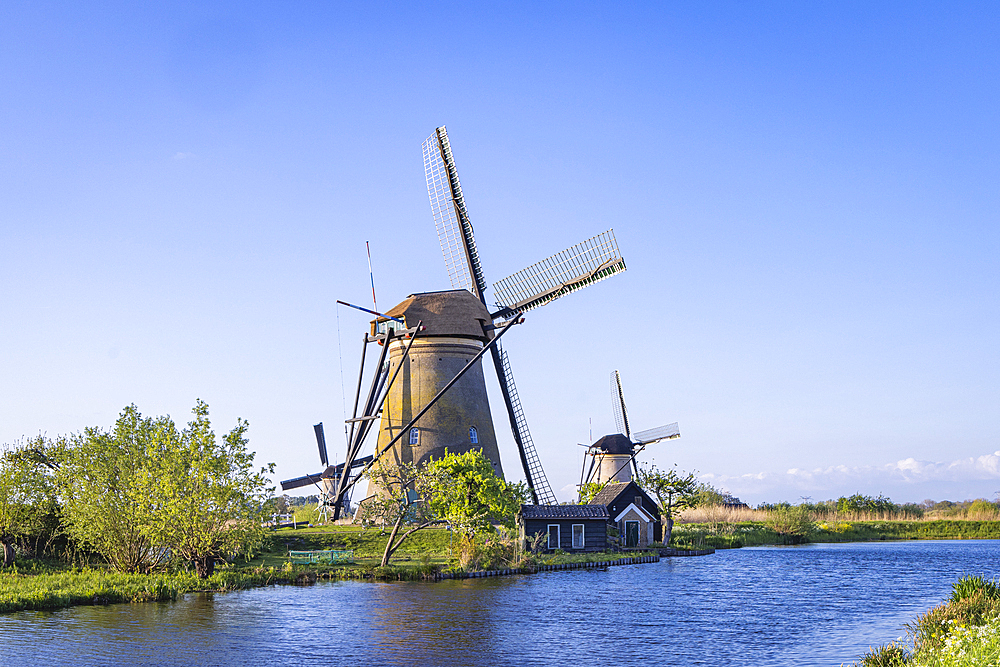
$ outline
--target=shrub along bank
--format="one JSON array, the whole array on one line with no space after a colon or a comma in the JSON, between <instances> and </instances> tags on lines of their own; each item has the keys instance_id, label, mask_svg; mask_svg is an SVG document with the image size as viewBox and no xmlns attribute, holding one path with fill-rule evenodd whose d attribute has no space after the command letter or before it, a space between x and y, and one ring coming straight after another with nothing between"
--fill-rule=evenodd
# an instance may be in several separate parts
<instances>
[{"instance_id":1,"label":"shrub along bank","mask_svg":"<svg viewBox=\"0 0 1000 667\"><path fill-rule=\"evenodd\" d=\"M998 664L1000 660L1000 587L996 580L988 580L979 576L966 576L953 585L953 593L947 602L929 611L907 626L908 631L906 640L892 643L871 650L854 663L852 667L978 667Z\"/></svg>"}]
</instances>

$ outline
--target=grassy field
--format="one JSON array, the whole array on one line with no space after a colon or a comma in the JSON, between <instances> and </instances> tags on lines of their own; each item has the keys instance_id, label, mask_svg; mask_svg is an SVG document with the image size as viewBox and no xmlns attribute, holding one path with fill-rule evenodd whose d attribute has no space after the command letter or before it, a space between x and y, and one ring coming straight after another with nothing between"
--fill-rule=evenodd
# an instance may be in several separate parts
<instances>
[{"instance_id":1,"label":"grassy field","mask_svg":"<svg viewBox=\"0 0 1000 667\"><path fill-rule=\"evenodd\" d=\"M13 569L0 571L0 612L27 610L50 610L76 605L168 601L187 593L206 591L228 591L275 584L309 584L321 580L347 579L388 581L434 579L439 572L462 573L453 557L451 536L446 529L428 529L414 534L394 556L387 568L379 566L387 537L374 528L363 531L354 525L293 530L283 529L272 533L266 547L252 558L219 565L212 577L202 581L189 571L174 571L144 575L116 573L98 564L81 567L54 560L31 560L18 562ZM354 550L354 563L341 565L324 564L294 565L289 562L288 551L327 550ZM527 559L525 570L529 572L539 565L606 561L629 556L625 553L556 554L534 555Z\"/></svg>"},{"instance_id":2,"label":"grassy field","mask_svg":"<svg viewBox=\"0 0 1000 667\"><path fill-rule=\"evenodd\" d=\"M780 534L764 521L749 521L675 524L671 545L692 548L706 547L725 548L779 544L851 542L890 540L933 539L1000 539L1000 521L950 520L939 520L875 521L847 521L813 522L802 535Z\"/></svg>"}]
</instances>

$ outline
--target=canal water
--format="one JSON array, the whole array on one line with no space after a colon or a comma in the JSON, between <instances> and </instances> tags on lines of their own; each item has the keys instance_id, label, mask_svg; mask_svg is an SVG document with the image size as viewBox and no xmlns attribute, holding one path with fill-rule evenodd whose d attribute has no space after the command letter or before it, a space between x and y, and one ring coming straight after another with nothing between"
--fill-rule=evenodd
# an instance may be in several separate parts
<instances>
[{"instance_id":1,"label":"canal water","mask_svg":"<svg viewBox=\"0 0 1000 667\"><path fill-rule=\"evenodd\" d=\"M0 663L7 665L317 665L400 666L619 665L834 666L850 662L869 647L900 637L904 624L950 595L951 583L964 574L1000 574L1000 541L915 541L749 548L721 551L705 557L663 559L660 563L434 583L324 583L303 587L280 586L233 593L189 595L174 603L78 607L56 612L28 612L0 615Z\"/></svg>"}]
</instances>

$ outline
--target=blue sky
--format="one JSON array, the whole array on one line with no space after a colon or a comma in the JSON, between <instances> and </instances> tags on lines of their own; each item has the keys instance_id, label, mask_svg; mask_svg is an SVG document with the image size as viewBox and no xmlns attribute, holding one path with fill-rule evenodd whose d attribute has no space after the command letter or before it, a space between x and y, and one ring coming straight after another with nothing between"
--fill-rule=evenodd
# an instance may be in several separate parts
<instances>
[{"instance_id":1,"label":"blue sky","mask_svg":"<svg viewBox=\"0 0 1000 667\"><path fill-rule=\"evenodd\" d=\"M370 243L380 305L390 306L412 292L449 288L427 200L419 145L438 125L447 124L489 282L613 226L629 271L534 312L505 339L536 445L557 495L568 501L580 472L582 443L614 430L607 377L620 369L632 422L640 429L678 420L683 438L649 447L643 458L684 467L752 502L883 492L898 500L992 497L1000 487L999 140L1000 9L989 3L591 3L482 5L431 3L173 3L161 8L122 3L11 3L0 10L0 442L111 425L124 405L186 421L197 397L209 402L218 432L244 417L261 461L275 461L279 480L317 469L311 424L323 420L333 444L356 369L365 316L336 306L337 299L368 305L367 239ZM520 475L497 391L490 386L506 472Z\"/></svg>"}]
</instances>

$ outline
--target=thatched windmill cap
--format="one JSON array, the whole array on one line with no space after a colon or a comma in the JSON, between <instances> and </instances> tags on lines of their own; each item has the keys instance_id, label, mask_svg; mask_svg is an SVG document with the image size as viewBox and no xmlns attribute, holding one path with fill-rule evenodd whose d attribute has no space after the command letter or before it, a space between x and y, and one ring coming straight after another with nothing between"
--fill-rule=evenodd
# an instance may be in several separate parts
<instances>
[{"instance_id":1,"label":"thatched windmill cap","mask_svg":"<svg viewBox=\"0 0 1000 667\"><path fill-rule=\"evenodd\" d=\"M593 447L598 448L606 454L619 455L631 455L633 452L633 444L625 435L621 434L605 435L594 443Z\"/></svg>"},{"instance_id":2,"label":"thatched windmill cap","mask_svg":"<svg viewBox=\"0 0 1000 667\"><path fill-rule=\"evenodd\" d=\"M482 326L492 323L492 318L483 303L469 291L463 289L412 294L405 300L386 312L387 315L405 320L407 327L415 327L418 321L422 321L424 329L420 334L421 339L432 336L471 338L483 341L489 340Z\"/></svg>"}]
</instances>

